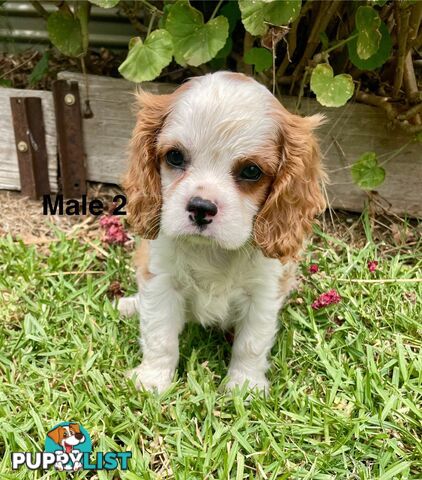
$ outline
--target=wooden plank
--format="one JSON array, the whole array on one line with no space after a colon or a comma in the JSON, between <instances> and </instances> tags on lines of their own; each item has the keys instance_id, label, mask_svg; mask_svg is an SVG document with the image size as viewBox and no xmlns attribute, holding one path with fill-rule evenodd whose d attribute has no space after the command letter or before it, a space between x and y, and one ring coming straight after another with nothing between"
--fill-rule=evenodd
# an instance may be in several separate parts
<instances>
[{"instance_id":1,"label":"wooden plank","mask_svg":"<svg viewBox=\"0 0 422 480\"><path fill-rule=\"evenodd\" d=\"M41 97L46 138L46 145L48 161L48 167L50 187L53 192L57 192L58 187L57 182L57 155L56 132L54 111L52 93L45 91L13 89L9 88L0 88L0 189L21 190L19 174L18 160L15 143L12 114L10 103L10 97Z\"/></svg>"},{"instance_id":2,"label":"wooden plank","mask_svg":"<svg viewBox=\"0 0 422 480\"><path fill-rule=\"evenodd\" d=\"M78 198L86 193L86 181L85 158L81 110L78 83L74 81L58 80L53 83L53 94L56 117L56 124L58 144L58 152L60 168L60 184L61 190L65 198Z\"/></svg>"},{"instance_id":3,"label":"wooden plank","mask_svg":"<svg viewBox=\"0 0 422 480\"><path fill-rule=\"evenodd\" d=\"M375 151L383 161L411 139L399 130L390 131L387 127L387 120L383 112L376 108L352 102L341 108L324 108L314 100L305 98L301 103L300 114L309 115L320 112L326 115L328 121L318 131L324 158L324 164L330 178L330 183L327 187L331 207L361 212L368 195L353 183L349 168L365 151ZM127 164L127 145L134 125L133 102L134 85L122 79L114 79L88 75L90 102L94 117L83 121L88 176L88 180L119 184ZM411 143L395 158L384 166L386 170L386 181L377 190L380 196L386 200L386 205L391 204L391 211L400 215L406 214L422 217L422 145L417 143ZM79 81L82 104L86 98L86 93L84 77L77 73L61 72L59 78ZM173 84L146 83L141 86L152 93L166 93L175 89ZM296 97L282 97L282 103L291 111L295 111Z\"/></svg>"},{"instance_id":4,"label":"wooden plank","mask_svg":"<svg viewBox=\"0 0 422 480\"><path fill-rule=\"evenodd\" d=\"M18 164L20 175L21 190L22 194L36 200L43 195L50 193L50 189L48 175L48 161L45 140L45 133L41 101L39 97L10 97L10 103L12 111L16 150L18 158Z\"/></svg>"}]
</instances>

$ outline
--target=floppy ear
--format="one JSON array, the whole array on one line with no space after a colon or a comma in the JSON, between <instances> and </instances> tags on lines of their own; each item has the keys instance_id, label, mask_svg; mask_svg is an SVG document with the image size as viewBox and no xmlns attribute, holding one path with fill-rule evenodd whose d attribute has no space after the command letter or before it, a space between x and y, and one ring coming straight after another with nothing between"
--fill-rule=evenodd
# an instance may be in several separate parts
<instances>
[{"instance_id":1,"label":"floppy ear","mask_svg":"<svg viewBox=\"0 0 422 480\"><path fill-rule=\"evenodd\" d=\"M255 242L262 250L265 256L287 261L291 259L296 259L302 247L304 240L311 231L314 217L325 209L325 201L320 188L320 183L325 177L320 161L320 150L313 130L325 120L322 114L304 118L290 113L277 102L274 115L280 128L279 162L278 170L266 200L255 220L254 231Z\"/></svg>"},{"instance_id":2,"label":"floppy ear","mask_svg":"<svg viewBox=\"0 0 422 480\"><path fill-rule=\"evenodd\" d=\"M59 444L61 437L62 439L63 427L60 426L51 431L49 432L48 432L47 436L52 439L55 443Z\"/></svg>"},{"instance_id":3,"label":"floppy ear","mask_svg":"<svg viewBox=\"0 0 422 480\"><path fill-rule=\"evenodd\" d=\"M158 234L160 223L160 216L162 200L158 158L156 152L156 140L172 104L173 94L167 95L155 95L140 91L137 96L138 103L140 107L135 128L133 132L130 148L129 168L122 184L128 198L128 209L129 221L140 236L149 239L154 239Z\"/></svg>"},{"instance_id":4,"label":"floppy ear","mask_svg":"<svg viewBox=\"0 0 422 480\"><path fill-rule=\"evenodd\" d=\"M80 433L80 428L78 423L75 423L71 422L70 424L69 422L69 427L73 427L72 428L75 433Z\"/></svg>"}]
</instances>

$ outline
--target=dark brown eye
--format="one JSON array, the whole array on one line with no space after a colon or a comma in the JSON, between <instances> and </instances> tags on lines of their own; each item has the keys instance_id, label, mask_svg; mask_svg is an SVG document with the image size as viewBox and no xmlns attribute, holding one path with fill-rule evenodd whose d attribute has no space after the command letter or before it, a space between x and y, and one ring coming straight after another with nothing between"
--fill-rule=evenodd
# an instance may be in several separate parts
<instances>
[{"instance_id":1,"label":"dark brown eye","mask_svg":"<svg viewBox=\"0 0 422 480\"><path fill-rule=\"evenodd\" d=\"M175 168L182 169L184 168L186 163L185 160L183 153L181 151L174 149L176 150L170 150L165 156L167 164Z\"/></svg>"},{"instance_id":2,"label":"dark brown eye","mask_svg":"<svg viewBox=\"0 0 422 480\"><path fill-rule=\"evenodd\" d=\"M253 164L252 164L245 167L240 171L238 176L241 180L250 181L257 181L261 178L262 174L262 173L261 169L257 166Z\"/></svg>"}]
</instances>

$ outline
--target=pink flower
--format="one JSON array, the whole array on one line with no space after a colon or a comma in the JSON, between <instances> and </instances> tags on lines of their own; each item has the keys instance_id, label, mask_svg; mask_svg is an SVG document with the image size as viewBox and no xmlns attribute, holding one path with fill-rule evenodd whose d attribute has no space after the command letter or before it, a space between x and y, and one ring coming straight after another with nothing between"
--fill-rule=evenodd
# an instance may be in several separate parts
<instances>
[{"instance_id":1,"label":"pink flower","mask_svg":"<svg viewBox=\"0 0 422 480\"><path fill-rule=\"evenodd\" d=\"M369 271L372 273L376 271L378 266L378 261L374 260L370 260L372 261L368 261L367 264Z\"/></svg>"},{"instance_id":2,"label":"pink flower","mask_svg":"<svg viewBox=\"0 0 422 480\"><path fill-rule=\"evenodd\" d=\"M314 310L317 310L323 308L332 304L336 304L340 302L341 301L341 297L336 290L333 289L329 291L320 295L311 305Z\"/></svg>"},{"instance_id":3,"label":"pink flower","mask_svg":"<svg viewBox=\"0 0 422 480\"><path fill-rule=\"evenodd\" d=\"M119 244L123 245L128 239L128 237L120 220L118 217L110 215L104 215L100 220L101 227L105 230L105 234L103 239L106 243L113 244Z\"/></svg>"},{"instance_id":4,"label":"pink flower","mask_svg":"<svg viewBox=\"0 0 422 480\"><path fill-rule=\"evenodd\" d=\"M309 268L309 272L310 274L314 274L318 272L319 270L319 266L316 264L310 264Z\"/></svg>"}]
</instances>

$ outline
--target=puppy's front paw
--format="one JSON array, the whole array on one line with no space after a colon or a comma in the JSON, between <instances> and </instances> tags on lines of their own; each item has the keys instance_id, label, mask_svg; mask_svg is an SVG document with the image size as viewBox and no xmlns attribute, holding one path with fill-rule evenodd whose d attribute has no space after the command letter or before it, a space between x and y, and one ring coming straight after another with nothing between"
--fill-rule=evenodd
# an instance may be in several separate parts
<instances>
[{"instance_id":1,"label":"puppy's front paw","mask_svg":"<svg viewBox=\"0 0 422 480\"><path fill-rule=\"evenodd\" d=\"M161 393L167 389L171 385L174 372L167 369L156 368L141 364L139 366L127 372L126 377L132 380L138 390L145 389L145 390L154 391Z\"/></svg>"},{"instance_id":2,"label":"puppy's front paw","mask_svg":"<svg viewBox=\"0 0 422 480\"><path fill-rule=\"evenodd\" d=\"M138 308L138 300L136 295L128 297L123 297L118 300L117 307L119 312L121 316L126 317L128 317L138 313L139 309Z\"/></svg>"},{"instance_id":3,"label":"puppy's front paw","mask_svg":"<svg viewBox=\"0 0 422 480\"><path fill-rule=\"evenodd\" d=\"M246 382L249 390L257 390L265 395L268 394L269 388L269 383L267 379L264 374L260 374L252 375L250 373L240 370L230 370L228 374L229 379L226 385L226 389L230 391L234 390L236 387L241 388Z\"/></svg>"}]
</instances>

